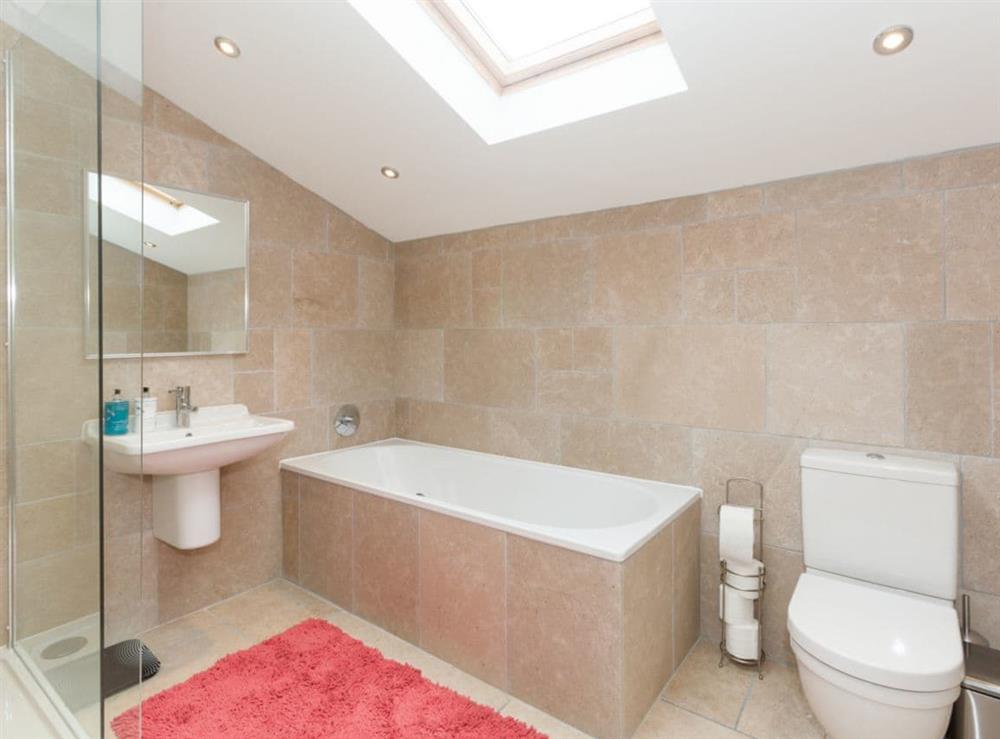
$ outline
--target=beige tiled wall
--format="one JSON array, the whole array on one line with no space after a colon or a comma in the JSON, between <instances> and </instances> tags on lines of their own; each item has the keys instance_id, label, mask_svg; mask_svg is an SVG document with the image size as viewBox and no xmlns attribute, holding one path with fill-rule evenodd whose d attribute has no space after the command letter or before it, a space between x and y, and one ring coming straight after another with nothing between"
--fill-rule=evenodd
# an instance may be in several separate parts
<instances>
[{"instance_id":1,"label":"beige tiled wall","mask_svg":"<svg viewBox=\"0 0 1000 739\"><path fill-rule=\"evenodd\" d=\"M1000 644L1000 544L1000 466L995 409L997 324L1000 314L1000 145L702 195L396 244L396 355L397 419L401 435L433 442L701 486L707 491L702 524L702 631L716 634L715 512L726 477L749 476L767 485L766 560L769 567L766 647L773 656L787 657L783 611L802 565L798 457L807 446L875 447L954 460L964 472L963 585L972 595L982 629Z\"/></svg>"},{"instance_id":2,"label":"beige tiled wall","mask_svg":"<svg viewBox=\"0 0 1000 739\"><path fill-rule=\"evenodd\" d=\"M153 539L148 546L155 558L156 589L145 597L155 598L158 621L166 621L277 576L281 570L281 504L278 459L394 435L393 386L391 369L393 265L389 242L201 123L155 92L147 91L144 107L144 175L149 182L250 200L250 351L244 355L215 357L144 359L143 380L168 408L170 386L191 384L193 401L200 405L237 402L247 404L252 411L294 419L298 428L283 442L262 455L222 470L222 538L215 545L185 553ZM339 438L332 429L333 415L340 404L355 402L363 413L361 431L349 441ZM127 373L129 362L118 362L106 371Z\"/></svg>"},{"instance_id":3,"label":"beige tiled wall","mask_svg":"<svg viewBox=\"0 0 1000 739\"><path fill-rule=\"evenodd\" d=\"M138 142L144 140L144 173L147 181L250 200L250 352L235 356L145 359L141 368L136 360L110 360L105 363L105 387L123 387L127 394L147 384L165 409L171 407L167 389L189 383L195 404L246 403L252 411L291 418L298 427L281 445L252 460L226 468L222 478L222 539L212 546L187 553L174 549L152 537L149 481L109 473L105 476L107 621L109 640L125 637L271 579L281 572L281 499L277 464L280 458L393 435L395 422L391 363L393 267L390 243L149 90L142 108L111 96L105 102L105 171L137 179ZM96 609L97 572L81 572L81 563L96 562L97 521L94 472L79 438L82 420L95 416L96 362L84 359L82 289L65 291L67 280L83 280L81 194L67 185L61 200L48 191L38 194L40 206L22 215L24 268L57 275L66 315L27 311L22 322L33 340L19 343L26 365L50 368L24 380L39 401L36 415L19 418L24 443L18 464L26 506L22 522L19 613L23 635ZM332 432L332 412L344 402L356 402L362 410L361 433L347 442ZM92 97L80 96L81 124L70 132L71 142L95 136ZM32 69L59 81L52 67L64 64L39 49ZM28 164L51 167L52 152L26 150ZM74 158L62 179L80 181L80 165ZM55 146L52 138L41 138L36 146ZM67 212L49 213L54 203Z\"/></svg>"},{"instance_id":4,"label":"beige tiled wall","mask_svg":"<svg viewBox=\"0 0 1000 739\"><path fill-rule=\"evenodd\" d=\"M291 472L282 472L283 568L285 576L478 677L599 737L630 737L698 636L698 502L687 508L623 563L612 562Z\"/></svg>"},{"instance_id":5,"label":"beige tiled wall","mask_svg":"<svg viewBox=\"0 0 1000 739\"><path fill-rule=\"evenodd\" d=\"M247 348L245 339L246 269L242 267L211 272L187 275L187 301L186 308L188 338L187 347L192 351L239 352Z\"/></svg>"},{"instance_id":6,"label":"beige tiled wall","mask_svg":"<svg viewBox=\"0 0 1000 739\"><path fill-rule=\"evenodd\" d=\"M4 442L13 441L13 452L7 461L16 472L15 513L19 535L15 554L17 635L22 637L97 611L99 589L98 508L96 467L92 464L94 452L79 442L82 422L97 409L97 365L84 359L84 247L82 171L95 168L97 141L93 135L96 80L24 37L9 56L13 71L14 148L11 153L14 164L13 230L18 298L12 340L14 349L12 410L17 420L14 438ZM2 532L4 559L7 553L7 510L5 505Z\"/></svg>"},{"instance_id":7,"label":"beige tiled wall","mask_svg":"<svg viewBox=\"0 0 1000 739\"><path fill-rule=\"evenodd\" d=\"M103 286L105 298L103 307L104 353L137 353L141 351L173 352L186 351L188 346L188 322L189 280L187 275L122 247L106 242L103 252ZM97 286L97 237L91 237L88 253L91 285ZM90 325L88 340L88 353L97 354L97 315L95 309L87 318Z\"/></svg>"}]
</instances>

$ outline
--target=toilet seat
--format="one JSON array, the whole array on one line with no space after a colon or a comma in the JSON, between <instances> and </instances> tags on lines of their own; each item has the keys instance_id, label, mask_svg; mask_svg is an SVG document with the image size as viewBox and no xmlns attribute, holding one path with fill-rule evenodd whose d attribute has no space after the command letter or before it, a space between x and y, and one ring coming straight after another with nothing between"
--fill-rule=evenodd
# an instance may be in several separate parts
<instances>
[{"instance_id":1,"label":"toilet seat","mask_svg":"<svg viewBox=\"0 0 1000 739\"><path fill-rule=\"evenodd\" d=\"M854 685L854 680L888 689L883 695L890 698L895 692L941 693L941 699L956 692L964 674L963 654L956 612L950 602L907 593L819 572L807 571L799 579L788 609L788 627L794 646L821 665L832 669L829 680L844 683L841 687L855 693L871 692L863 685ZM837 673L852 679L845 681L837 677Z\"/></svg>"},{"instance_id":2,"label":"toilet seat","mask_svg":"<svg viewBox=\"0 0 1000 739\"><path fill-rule=\"evenodd\" d=\"M868 682L839 671L822 662L807 651L795 641L791 640L791 647L799 667L800 675L808 670L819 678L836 687L872 703L906 709L923 710L950 707L958 699L961 689L959 684L947 690L928 692L919 692L896 689Z\"/></svg>"}]
</instances>

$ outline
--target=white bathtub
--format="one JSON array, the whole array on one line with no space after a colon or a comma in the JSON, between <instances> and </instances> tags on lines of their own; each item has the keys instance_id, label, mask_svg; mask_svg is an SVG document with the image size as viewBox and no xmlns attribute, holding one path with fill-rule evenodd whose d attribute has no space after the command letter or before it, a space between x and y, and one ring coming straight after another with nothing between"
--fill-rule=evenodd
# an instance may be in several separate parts
<instances>
[{"instance_id":1,"label":"white bathtub","mask_svg":"<svg viewBox=\"0 0 1000 739\"><path fill-rule=\"evenodd\" d=\"M697 488L620 476L397 439L283 460L280 468L422 507L611 561L622 562L702 496Z\"/></svg>"}]
</instances>

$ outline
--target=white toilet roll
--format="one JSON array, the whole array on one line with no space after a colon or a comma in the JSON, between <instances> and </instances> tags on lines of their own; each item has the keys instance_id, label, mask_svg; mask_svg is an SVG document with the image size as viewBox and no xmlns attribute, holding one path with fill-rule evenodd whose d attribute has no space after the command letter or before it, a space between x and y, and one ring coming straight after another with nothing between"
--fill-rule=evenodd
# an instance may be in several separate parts
<instances>
[{"instance_id":1,"label":"white toilet roll","mask_svg":"<svg viewBox=\"0 0 1000 739\"><path fill-rule=\"evenodd\" d=\"M727 570L726 583L732 587L744 599L757 600L763 580L756 576L763 572L765 566L758 560L754 559L748 562L736 560L727 560Z\"/></svg>"},{"instance_id":2,"label":"white toilet roll","mask_svg":"<svg viewBox=\"0 0 1000 739\"><path fill-rule=\"evenodd\" d=\"M743 659L756 660L758 656L759 625L757 621L745 624L726 624L726 650L733 656Z\"/></svg>"},{"instance_id":3,"label":"white toilet roll","mask_svg":"<svg viewBox=\"0 0 1000 739\"><path fill-rule=\"evenodd\" d=\"M754 621L754 605L752 600L741 597L737 590L719 584L719 618L730 624L746 624ZM725 608L723 612L723 603Z\"/></svg>"},{"instance_id":4,"label":"white toilet roll","mask_svg":"<svg viewBox=\"0 0 1000 739\"><path fill-rule=\"evenodd\" d=\"M755 536L754 523L754 509L746 506L722 505L720 509L719 532L719 552L720 560L750 562L754 557L754 540Z\"/></svg>"}]
</instances>

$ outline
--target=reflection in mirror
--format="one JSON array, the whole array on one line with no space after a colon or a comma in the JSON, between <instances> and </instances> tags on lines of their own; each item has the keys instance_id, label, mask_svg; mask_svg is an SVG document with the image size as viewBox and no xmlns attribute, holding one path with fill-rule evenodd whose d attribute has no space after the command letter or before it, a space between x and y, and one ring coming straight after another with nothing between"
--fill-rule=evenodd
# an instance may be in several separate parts
<instances>
[{"instance_id":1,"label":"reflection in mirror","mask_svg":"<svg viewBox=\"0 0 1000 739\"><path fill-rule=\"evenodd\" d=\"M98 354L96 289L97 281L98 187L103 200L104 356L114 355L207 353L239 353L247 351L247 268L248 202L89 172L86 176L89 276L86 297L88 321L87 353L92 356ZM137 222L143 225L143 242L140 248L134 237Z\"/></svg>"}]
</instances>

